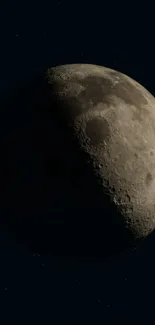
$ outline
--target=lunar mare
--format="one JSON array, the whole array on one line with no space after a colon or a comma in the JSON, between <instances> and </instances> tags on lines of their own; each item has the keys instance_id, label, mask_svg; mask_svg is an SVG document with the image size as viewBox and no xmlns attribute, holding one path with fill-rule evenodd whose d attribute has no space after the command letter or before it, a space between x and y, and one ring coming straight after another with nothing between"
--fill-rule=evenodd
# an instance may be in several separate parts
<instances>
[{"instance_id":1,"label":"lunar mare","mask_svg":"<svg viewBox=\"0 0 155 325\"><path fill-rule=\"evenodd\" d=\"M83 160L84 164L90 168L93 179L96 189L105 203L106 197L110 200L111 204L118 213L116 217L111 217L111 212L104 211L104 203L100 213L100 218L105 220L109 219L108 224L119 229L119 224L122 232L127 231L131 236L133 242L146 237L154 230L155 226L155 99L144 87L131 78L120 72L99 66L87 64L71 64L55 67L47 70L46 77L49 87L49 94L51 101L56 106L51 105L51 109L54 109L57 116L61 118L66 127L75 140L77 147L84 156Z\"/></svg>"}]
</instances>

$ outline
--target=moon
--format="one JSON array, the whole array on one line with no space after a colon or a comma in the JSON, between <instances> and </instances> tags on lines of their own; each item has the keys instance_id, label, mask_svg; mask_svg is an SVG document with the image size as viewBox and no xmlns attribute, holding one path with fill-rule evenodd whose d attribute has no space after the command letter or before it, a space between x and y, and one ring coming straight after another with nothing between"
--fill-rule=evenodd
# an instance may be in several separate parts
<instances>
[{"instance_id":1,"label":"moon","mask_svg":"<svg viewBox=\"0 0 155 325\"><path fill-rule=\"evenodd\" d=\"M123 73L101 66L86 64L69 64L47 69L45 79L48 84L48 98L49 108L61 126L62 134L62 144L57 148L58 158L65 167L72 182L72 197L68 197L68 206L70 206L70 220L80 222L79 229L85 228L84 233L89 233L90 242L95 244L94 233L100 238L100 245L106 251L111 244L113 251L115 246L119 246L119 250L123 250L127 247L145 238L152 233L155 227L155 99L143 86ZM68 139L66 143L66 153L63 144L64 138ZM62 185L65 194L65 185ZM80 236L76 239L80 241Z\"/></svg>"}]
</instances>

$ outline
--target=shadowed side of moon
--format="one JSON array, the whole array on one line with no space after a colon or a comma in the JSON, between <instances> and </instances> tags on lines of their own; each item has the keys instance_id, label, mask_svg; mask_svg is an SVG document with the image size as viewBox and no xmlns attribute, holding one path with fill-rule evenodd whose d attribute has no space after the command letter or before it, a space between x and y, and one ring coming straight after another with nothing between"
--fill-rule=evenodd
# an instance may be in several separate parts
<instances>
[{"instance_id":1,"label":"shadowed side of moon","mask_svg":"<svg viewBox=\"0 0 155 325\"><path fill-rule=\"evenodd\" d=\"M38 251L56 256L100 256L114 253L114 243L117 238L116 229L111 232L112 239L107 237L107 229L112 224L100 219L100 210L103 203L99 192L96 188L91 173L91 169L87 166L85 154L79 151L77 142L61 119L57 121L57 115L52 108L47 93L48 86L41 75L34 80L20 87L8 98L4 98L2 103L6 137L3 136L4 144L1 140L1 149L3 147L3 158L7 157L7 175L3 182L6 188L4 197L5 213L5 219L1 220L7 227L11 235L23 244L25 242L32 251ZM91 124L87 126L90 139L92 139L91 131L93 132ZM106 231L103 230L103 223L107 223ZM106 204L108 213L109 211L107 200ZM8 115L11 117L8 124ZM97 120L98 126L101 122ZM96 220L94 223L94 215Z\"/></svg>"},{"instance_id":2,"label":"shadowed side of moon","mask_svg":"<svg viewBox=\"0 0 155 325\"><path fill-rule=\"evenodd\" d=\"M136 242L136 238L129 228L125 227L123 219L110 193L116 193L116 187L112 188L108 179L101 179L97 164L94 171L94 162L91 155L80 147L78 138L74 131L70 122L82 114L88 114L91 110L91 116L86 122L84 133L87 137L88 144L95 148L111 137L111 129L109 125L109 121L101 116L97 116L92 113L96 105L101 104L101 110L113 103L116 108L121 101L127 105L134 105L137 110L143 110L144 105L148 105L148 99L142 91L135 87L119 73L112 76L113 80L104 76L93 75L90 67L90 75L83 78L78 78L71 74L69 79L60 82L44 79L44 76L40 76L30 84L24 86L6 102L5 119L10 115L10 120L14 121L8 131L7 141L9 150L9 183L11 184L9 192L9 208L7 221L12 233L16 233L18 238L29 240L33 248L39 249L57 255L112 255L123 250ZM150 169L146 174L145 181L148 187L153 183L153 174ZM130 202L132 198L131 193L126 192L126 200ZM120 78L119 84L115 83L115 76ZM76 91L78 84L81 88L78 96ZM103 191L103 182L109 191ZM75 85L75 95L71 86ZM66 96L65 89L70 89Z\"/></svg>"}]
</instances>

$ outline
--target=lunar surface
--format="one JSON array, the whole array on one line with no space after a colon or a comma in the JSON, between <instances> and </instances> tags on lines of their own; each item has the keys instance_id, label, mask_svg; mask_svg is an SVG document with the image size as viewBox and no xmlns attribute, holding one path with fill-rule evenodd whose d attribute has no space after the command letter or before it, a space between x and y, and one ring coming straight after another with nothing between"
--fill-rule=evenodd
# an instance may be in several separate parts
<instances>
[{"instance_id":1,"label":"lunar surface","mask_svg":"<svg viewBox=\"0 0 155 325\"><path fill-rule=\"evenodd\" d=\"M79 230L85 227L84 232L89 233L90 241L95 242L93 230L100 238L100 243L106 250L109 245L115 246L118 242L121 248L136 242L148 236L155 229L155 99L144 87L129 77L119 72L100 66L85 64L70 64L47 69L45 80L48 84L48 98L49 108L63 130L60 136L60 144L57 148L57 163L64 167L71 182L71 194L65 201L70 210L70 218L76 228L79 221ZM61 190L66 195L65 182L62 177ZM76 241L80 241L80 234ZM77 222L74 224L74 217ZM66 140L66 148L64 142Z\"/></svg>"}]
</instances>

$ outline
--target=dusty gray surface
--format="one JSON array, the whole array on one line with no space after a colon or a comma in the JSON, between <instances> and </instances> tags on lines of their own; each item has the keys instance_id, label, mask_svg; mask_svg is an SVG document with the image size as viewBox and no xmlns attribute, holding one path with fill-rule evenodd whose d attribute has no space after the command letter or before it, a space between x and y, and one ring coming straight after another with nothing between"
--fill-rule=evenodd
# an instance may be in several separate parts
<instances>
[{"instance_id":1,"label":"dusty gray surface","mask_svg":"<svg viewBox=\"0 0 155 325\"><path fill-rule=\"evenodd\" d=\"M61 119L69 132L70 136L73 137L76 144L73 150L78 149L82 158L81 163L88 167L95 187L92 190L91 205L93 198L93 192L99 198L94 198L94 208L96 206L96 215L94 214L93 219L98 218L97 214L100 213L99 219L102 219L103 236L110 237L112 229L120 229L120 233L124 232L124 236L127 233L132 241L145 237L155 229L155 114L155 99L147 90L135 81L121 73L110 69L98 66L85 64L72 64L48 69L46 78L49 84L49 94L51 101L51 107ZM82 165L78 167L78 159L73 160L71 151L70 158L66 155L61 156L62 161L75 171L77 167L79 176ZM86 188L85 197L91 193L91 186L89 183L89 177L84 181L82 174L78 178L80 181L80 186ZM119 211L113 217L109 206L111 206L112 211ZM104 209L105 202L110 202L106 208ZM97 204L102 205L97 211Z\"/></svg>"}]
</instances>

